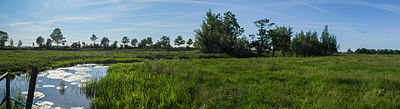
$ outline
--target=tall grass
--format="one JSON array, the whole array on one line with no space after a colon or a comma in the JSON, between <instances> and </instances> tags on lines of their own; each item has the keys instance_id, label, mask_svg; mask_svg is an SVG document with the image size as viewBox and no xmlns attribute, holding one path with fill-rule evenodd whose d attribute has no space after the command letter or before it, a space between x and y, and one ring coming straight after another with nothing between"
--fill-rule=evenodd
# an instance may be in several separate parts
<instances>
[{"instance_id":1,"label":"tall grass","mask_svg":"<svg viewBox=\"0 0 400 109\"><path fill-rule=\"evenodd\" d=\"M400 56L371 56L365 55L361 56L349 55L344 56L336 56L309 58L259 58L237 59L233 58L225 59L213 59L161 60L130 64L115 64L109 68L109 72L106 77L88 86L88 90L92 90L96 98L91 102L92 108L400 108L400 72Z\"/></svg>"}]
</instances>

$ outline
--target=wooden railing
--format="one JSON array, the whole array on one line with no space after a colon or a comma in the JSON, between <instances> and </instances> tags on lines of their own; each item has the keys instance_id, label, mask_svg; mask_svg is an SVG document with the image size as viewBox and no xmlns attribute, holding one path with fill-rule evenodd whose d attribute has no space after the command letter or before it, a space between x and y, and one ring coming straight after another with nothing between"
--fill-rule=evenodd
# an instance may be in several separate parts
<instances>
[{"instance_id":1,"label":"wooden railing","mask_svg":"<svg viewBox=\"0 0 400 109\"><path fill-rule=\"evenodd\" d=\"M28 95L26 103L22 103L19 101L15 101L13 102L18 102L21 105L27 109L31 109L32 108L33 100L35 89L36 81L38 70L35 66L33 69L32 67L31 78L29 84ZM3 81L1 80L6 79L6 94L5 96L0 103L0 107L3 103L6 103L6 109L11 109L11 99L12 101L10 94L10 74L11 73L7 72L6 73L0 76L0 81Z\"/></svg>"}]
</instances>

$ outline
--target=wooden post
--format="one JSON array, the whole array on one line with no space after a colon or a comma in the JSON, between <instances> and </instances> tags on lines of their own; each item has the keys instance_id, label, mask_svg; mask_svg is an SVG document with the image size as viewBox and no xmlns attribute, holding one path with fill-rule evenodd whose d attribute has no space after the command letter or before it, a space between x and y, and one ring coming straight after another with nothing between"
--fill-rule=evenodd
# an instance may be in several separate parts
<instances>
[{"instance_id":1,"label":"wooden post","mask_svg":"<svg viewBox=\"0 0 400 109\"><path fill-rule=\"evenodd\" d=\"M31 74L31 78L29 84L28 96L26 104L26 109L31 109L32 107L33 100L35 89L37 76L38 70L35 66L34 68L33 66Z\"/></svg>"},{"instance_id":2,"label":"wooden post","mask_svg":"<svg viewBox=\"0 0 400 109\"><path fill-rule=\"evenodd\" d=\"M10 79L11 79L8 73L6 76L6 98L7 96L6 101L6 109L11 109L11 105L10 96L11 98L10 93Z\"/></svg>"}]
</instances>

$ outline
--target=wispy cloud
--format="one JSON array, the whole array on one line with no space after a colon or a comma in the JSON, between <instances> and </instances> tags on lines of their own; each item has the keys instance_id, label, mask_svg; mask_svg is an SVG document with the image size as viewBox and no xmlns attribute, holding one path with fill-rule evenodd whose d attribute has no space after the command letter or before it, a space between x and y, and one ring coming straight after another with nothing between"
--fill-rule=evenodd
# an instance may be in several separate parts
<instances>
[{"instance_id":1,"label":"wispy cloud","mask_svg":"<svg viewBox=\"0 0 400 109\"><path fill-rule=\"evenodd\" d=\"M118 3L124 0L96 0L92 1L80 0L71 0L67 2L69 3L69 4L74 7L84 7L89 6L102 5L107 4Z\"/></svg>"},{"instance_id":2,"label":"wispy cloud","mask_svg":"<svg viewBox=\"0 0 400 109\"><path fill-rule=\"evenodd\" d=\"M300 4L311 8L319 11L330 15L341 19L344 20L352 22L355 22L353 21L348 18L342 16L338 14L333 13L325 9L320 8L309 3L297 0L295 0L296 2Z\"/></svg>"},{"instance_id":3,"label":"wispy cloud","mask_svg":"<svg viewBox=\"0 0 400 109\"><path fill-rule=\"evenodd\" d=\"M13 22L9 22L3 25L6 26L17 26L21 25L36 24L52 24L58 22L63 22L80 21L87 21L92 19L92 17L79 16L76 16L72 17L64 17L56 18L48 20L42 21L33 21Z\"/></svg>"}]
</instances>

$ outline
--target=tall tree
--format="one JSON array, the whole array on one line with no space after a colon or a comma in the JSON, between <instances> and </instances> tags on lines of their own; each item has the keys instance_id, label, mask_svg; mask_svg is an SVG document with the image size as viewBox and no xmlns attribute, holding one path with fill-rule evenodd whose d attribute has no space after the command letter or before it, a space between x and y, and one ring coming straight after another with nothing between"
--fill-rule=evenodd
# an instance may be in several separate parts
<instances>
[{"instance_id":1,"label":"tall tree","mask_svg":"<svg viewBox=\"0 0 400 109\"><path fill-rule=\"evenodd\" d=\"M259 54L259 55L264 52L267 52L268 54L270 47L270 41L271 39L268 33L269 30L266 29L268 29L272 26L276 24L274 23L270 23L270 20L268 19L264 19L256 21L253 23L257 26L258 30L258 33L256 34L260 37L256 38L254 37L256 36L252 36L255 40L250 44L257 50L257 54Z\"/></svg>"},{"instance_id":2,"label":"tall tree","mask_svg":"<svg viewBox=\"0 0 400 109\"><path fill-rule=\"evenodd\" d=\"M113 48L118 48L118 41L114 41L112 45L110 46Z\"/></svg>"},{"instance_id":3,"label":"tall tree","mask_svg":"<svg viewBox=\"0 0 400 109\"><path fill-rule=\"evenodd\" d=\"M64 41L65 38L62 33L60 29L58 28L56 28L56 30L55 28L50 36L52 39L57 45L58 47L58 45L63 43L64 42L65 44L65 39Z\"/></svg>"},{"instance_id":4,"label":"tall tree","mask_svg":"<svg viewBox=\"0 0 400 109\"><path fill-rule=\"evenodd\" d=\"M21 40L19 40L18 43L18 47L21 47L23 44Z\"/></svg>"},{"instance_id":5,"label":"tall tree","mask_svg":"<svg viewBox=\"0 0 400 109\"><path fill-rule=\"evenodd\" d=\"M178 45L180 48L180 45L185 44L185 42L182 37L183 36L178 36L174 41L175 45Z\"/></svg>"},{"instance_id":6,"label":"tall tree","mask_svg":"<svg viewBox=\"0 0 400 109\"><path fill-rule=\"evenodd\" d=\"M323 55L328 55L334 53L336 53L338 48L337 42L336 40L336 36L332 34L329 33L328 29L328 25L325 25L325 27L322 33L321 38L321 46Z\"/></svg>"},{"instance_id":7,"label":"tall tree","mask_svg":"<svg viewBox=\"0 0 400 109\"><path fill-rule=\"evenodd\" d=\"M150 47L153 45L152 37L147 37L147 46Z\"/></svg>"},{"instance_id":8,"label":"tall tree","mask_svg":"<svg viewBox=\"0 0 400 109\"><path fill-rule=\"evenodd\" d=\"M237 22L237 20L232 12L227 12L223 14L225 16L221 16L221 14L212 14L211 10L206 13L206 17L202 24L200 29L196 30L195 29L196 37L196 47L200 48L201 51L208 53L223 53L232 54L235 46L237 44L237 40L238 38L244 31Z\"/></svg>"},{"instance_id":9,"label":"tall tree","mask_svg":"<svg viewBox=\"0 0 400 109\"><path fill-rule=\"evenodd\" d=\"M127 45L130 41L128 37L126 36L125 35L122 39L122 41L121 41L125 47L129 46Z\"/></svg>"},{"instance_id":10,"label":"tall tree","mask_svg":"<svg viewBox=\"0 0 400 109\"><path fill-rule=\"evenodd\" d=\"M95 43L95 41L99 38L95 35L93 33L91 38L90 36L90 40L94 41L93 42L93 46L97 45Z\"/></svg>"},{"instance_id":11,"label":"tall tree","mask_svg":"<svg viewBox=\"0 0 400 109\"><path fill-rule=\"evenodd\" d=\"M170 41L170 37L166 36L162 36L160 39L160 43L159 41L161 48L171 48Z\"/></svg>"},{"instance_id":12,"label":"tall tree","mask_svg":"<svg viewBox=\"0 0 400 109\"><path fill-rule=\"evenodd\" d=\"M132 47L136 47L136 46L138 42L139 41L135 38L134 37L131 41L131 45Z\"/></svg>"},{"instance_id":13,"label":"tall tree","mask_svg":"<svg viewBox=\"0 0 400 109\"><path fill-rule=\"evenodd\" d=\"M36 40L37 45L39 45L39 47L43 47L45 41L43 37L42 36L38 36L38 38Z\"/></svg>"},{"instance_id":14,"label":"tall tree","mask_svg":"<svg viewBox=\"0 0 400 109\"><path fill-rule=\"evenodd\" d=\"M7 32L1 31L0 29L0 47L5 47L5 43L7 42L9 37L8 36Z\"/></svg>"},{"instance_id":15,"label":"tall tree","mask_svg":"<svg viewBox=\"0 0 400 109\"><path fill-rule=\"evenodd\" d=\"M12 37L9 42L9 43L12 48L14 45L14 40L13 42Z\"/></svg>"},{"instance_id":16,"label":"tall tree","mask_svg":"<svg viewBox=\"0 0 400 109\"><path fill-rule=\"evenodd\" d=\"M103 37L101 41L101 45L105 48L107 48L109 45L110 40L106 37Z\"/></svg>"},{"instance_id":17,"label":"tall tree","mask_svg":"<svg viewBox=\"0 0 400 109\"><path fill-rule=\"evenodd\" d=\"M282 54L285 56L290 50L291 38L293 32L291 27L279 26L281 27L275 27L277 28L268 31L268 33L270 36L272 40L271 44L272 48L272 56L275 56L275 51L280 50L282 50Z\"/></svg>"},{"instance_id":18,"label":"tall tree","mask_svg":"<svg viewBox=\"0 0 400 109\"><path fill-rule=\"evenodd\" d=\"M189 46L193 44L193 41L190 37L187 42L187 47L191 47Z\"/></svg>"},{"instance_id":19,"label":"tall tree","mask_svg":"<svg viewBox=\"0 0 400 109\"><path fill-rule=\"evenodd\" d=\"M51 47L53 42L53 39L52 41L49 37L46 42L46 47Z\"/></svg>"}]
</instances>

